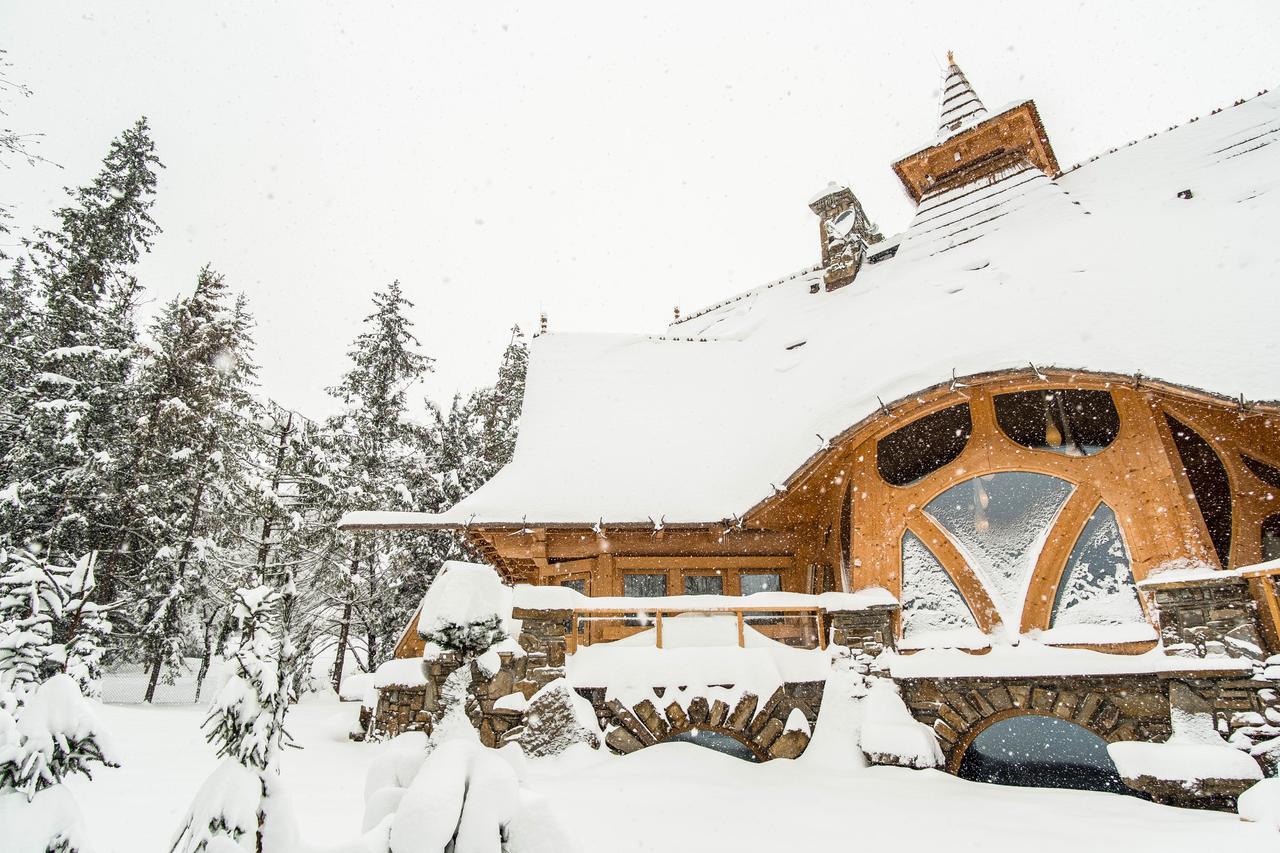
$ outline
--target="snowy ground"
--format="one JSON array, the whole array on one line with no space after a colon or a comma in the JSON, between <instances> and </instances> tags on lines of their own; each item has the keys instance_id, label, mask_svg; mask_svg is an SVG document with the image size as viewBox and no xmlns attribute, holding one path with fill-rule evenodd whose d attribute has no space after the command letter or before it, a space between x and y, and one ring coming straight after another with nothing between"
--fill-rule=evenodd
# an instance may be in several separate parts
<instances>
[{"instance_id":1,"label":"snowy ground","mask_svg":"<svg viewBox=\"0 0 1280 853\"><path fill-rule=\"evenodd\" d=\"M624 758L586 756L531 764L528 783L553 799L553 805L580 838L582 851L632 851L785 850L806 842L831 843L855 840L860 847L895 844L907 849L1022 850L1033 837L1037 851L1156 849L1166 852L1264 848L1275 843L1275 831L1220 813L1173 809L1122 796L1087 792L1000 787L963 781L937 771L912 771L889 768L839 769L804 760L753 765L691 744L664 744ZM164 851L191 797L215 762L198 729L204 711L195 707L107 706L102 713L117 739L124 767L102 771L93 783L74 783L92 830L107 851ZM357 705L312 697L290 711L290 729L304 749L286 753L283 776L300 820L303 842L319 852L353 841L360 831L365 770L380 746L351 743L345 736L357 713Z\"/></svg>"}]
</instances>

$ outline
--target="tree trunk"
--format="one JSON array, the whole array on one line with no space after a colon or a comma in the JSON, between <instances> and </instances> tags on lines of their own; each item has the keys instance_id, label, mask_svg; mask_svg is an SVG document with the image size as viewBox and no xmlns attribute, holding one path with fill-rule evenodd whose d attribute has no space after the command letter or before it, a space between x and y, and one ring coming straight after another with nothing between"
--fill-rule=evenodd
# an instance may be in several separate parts
<instances>
[{"instance_id":1,"label":"tree trunk","mask_svg":"<svg viewBox=\"0 0 1280 853\"><path fill-rule=\"evenodd\" d=\"M144 699L145 703L152 703L159 679L164 660L164 655L157 649L156 653L153 660L152 669Z\"/></svg>"},{"instance_id":2,"label":"tree trunk","mask_svg":"<svg viewBox=\"0 0 1280 853\"><path fill-rule=\"evenodd\" d=\"M349 637L355 590L353 586L344 605L332 677L333 690L340 695L340 690L347 646ZM358 571L359 559L358 538L353 545L353 549L350 572L353 583Z\"/></svg>"},{"instance_id":3,"label":"tree trunk","mask_svg":"<svg viewBox=\"0 0 1280 853\"><path fill-rule=\"evenodd\" d=\"M197 675L196 692L195 696L197 703L201 696L203 684L210 668L214 642L213 623L218 611L215 610L204 623L204 633L203 652L200 667Z\"/></svg>"}]
</instances>

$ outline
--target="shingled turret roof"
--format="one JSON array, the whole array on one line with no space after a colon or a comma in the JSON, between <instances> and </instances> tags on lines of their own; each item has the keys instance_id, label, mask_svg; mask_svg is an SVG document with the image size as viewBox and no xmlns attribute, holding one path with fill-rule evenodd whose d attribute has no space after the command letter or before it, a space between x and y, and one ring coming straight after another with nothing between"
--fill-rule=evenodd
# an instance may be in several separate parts
<instances>
[{"instance_id":1,"label":"shingled turret roof","mask_svg":"<svg viewBox=\"0 0 1280 853\"><path fill-rule=\"evenodd\" d=\"M948 67L945 71L940 104L939 127L939 136L948 136L966 123L987 115L986 109L962 70L955 62L953 53L948 52Z\"/></svg>"}]
</instances>

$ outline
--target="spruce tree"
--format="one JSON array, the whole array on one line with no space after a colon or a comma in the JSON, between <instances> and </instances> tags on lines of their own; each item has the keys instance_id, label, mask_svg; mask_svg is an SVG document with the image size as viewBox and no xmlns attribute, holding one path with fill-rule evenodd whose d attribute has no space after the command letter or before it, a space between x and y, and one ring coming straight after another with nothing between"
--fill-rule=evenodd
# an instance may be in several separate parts
<instances>
[{"instance_id":1,"label":"spruce tree","mask_svg":"<svg viewBox=\"0 0 1280 853\"><path fill-rule=\"evenodd\" d=\"M285 799L280 792L279 753L290 740L284 726L287 709L295 697L292 687L296 652L289 638L296 588L288 575L275 587L265 584L236 590L232 612L241 633L233 656L234 674L218 693L205 724L206 736L222 761L197 794L171 848L172 853L197 853L210 849L248 849L264 853L282 853L292 848L297 833Z\"/></svg>"},{"instance_id":2,"label":"spruce tree","mask_svg":"<svg viewBox=\"0 0 1280 853\"><path fill-rule=\"evenodd\" d=\"M132 437L131 481L122 493L124 501L118 513L129 518L123 552L142 556L131 607L134 640L151 670L145 701L152 701L162 668L179 664L184 651L184 624L215 560L214 528L218 506L225 501L232 482L244 473L239 469L256 368L252 360L251 322L241 298L230 305L228 289L222 277L206 267L200 274L192 296L172 300L152 324L151 335L155 343L140 369L137 396L141 412Z\"/></svg>"},{"instance_id":3,"label":"spruce tree","mask_svg":"<svg viewBox=\"0 0 1280 853\"><path fill-rule=\"evenodd\" d=\"M413 509L433 501L413 492L434 489L434 481L421 475L427 430L410 416L409 393L431 369L431 359L421 353L406 312L412 307L397 281L373 296L374 308L349 351L351 367L340 383L329 391L341 404L341 412L327 422L323 442L328 459L331 525L346 511L394 508ZM338 619L339 637L333 682L338 689L353 629L362 629L363 665L370 670L390 652L390 640L402 630L409 605L399 591L406 581L425 569L407 558L403 548L385 540L345 536L333 533L350 551L349 570L341 581L344 600Z\"/></svg>"},{"instance_id":4,"label":"spruce tree","mask_svg":"<svg viewBox=\"0 0 1280 853\"><path fill-rule=\"evenodd\" d=\"M131 413L128 383L135 340L132 311L139 287L129 271L159 231L150 215L160 165L144 118L112 142L101 171L91 183L69 193L72 202L57 212L60 227L40 233L28 247L36 309L22 358L29 359L25 383L14 390L8 415L12 418L0 461L0 492L9 498L0 504L0 543L44 551L51 560L66 563L101 547L112 539L112 522L101 502L112 490ZM107 577L108 596L115 584Z\"/></svg>"},{"instance_id":5,"label":"spruce tree","mask_svg":"<svg viewBox=\"0 0 1280 853\"><path fill-rule=\"evenodd\" d=\"M74 851L88 848L78 807L63 783L72 774L90 775L94 764L113 766L112 750L92 706L86 702L77 677L91 682L99 645L94 632L105 627L101 612L84 605L92 588L92 559L86 558L73 567L57 567L22 549L0 549L0 809L6 813L6 833L38 842L45 850ZM43 807L25 807L39 797ZM6 807L6 803L19 802L19 808ZM71 620L70 632L64 630L67 618Z\"/></svg>"}]
</instances>

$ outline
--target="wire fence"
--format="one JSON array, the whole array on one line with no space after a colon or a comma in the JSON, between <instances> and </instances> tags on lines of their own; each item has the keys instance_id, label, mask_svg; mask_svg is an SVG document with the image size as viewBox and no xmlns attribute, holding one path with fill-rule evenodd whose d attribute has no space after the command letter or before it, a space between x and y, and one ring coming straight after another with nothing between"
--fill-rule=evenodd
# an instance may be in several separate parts
<instances>
[{"instance_id":1,"label":"wire fence","mask_svg":"<svg viewBox=\"0 0 1280 853\"><path fill-rule=\"evenodd\" d=\"M197 657L184 658L180 666L163 670L153 698L153 703L170 705L191 704L208 701L211 693L211 678L206 678L201 691L197 696L197 681L201 660ZM102 701L109 704L138 704L144 702L151 671L146 665L138 663L122 663L105 668L101 684Z\"/></svg>"}]
</instances>

